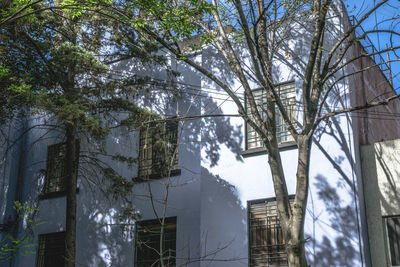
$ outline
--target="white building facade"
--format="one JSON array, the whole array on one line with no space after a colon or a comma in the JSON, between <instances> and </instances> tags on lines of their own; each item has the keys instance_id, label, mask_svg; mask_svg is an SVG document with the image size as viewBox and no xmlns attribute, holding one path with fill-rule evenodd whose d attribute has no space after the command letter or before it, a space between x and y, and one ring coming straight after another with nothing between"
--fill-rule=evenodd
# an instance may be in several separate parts
<instances>
[{"instance_id":1,"label":"white building facade","mask_svg":"<svg viewBox=\"0 0 400 267\"><path fill-rule=\"evenodd\" d=\"M76 266L159 266L159 253L163 254L167 266L286 266L286 253L277 215L267 153L255 134L242 118L216 115L237 113L237 107L221 89L188 66L171 58L170 67L182 75L172 79L169 73L131 62L120 63L117 68L140 77L151 76L150 90L153 100L143 98L141 104L167 118L195 116L186 120L170 120L157 126L138 130L115 129L107 139L105 148L109 155L122 155L137 159L132 164L117 162L104 155L97 156L129 181L134 181L133 191L125 200L106 193L110 182L89 165L94 145L86 140L80 140L80 148L76 248ZM308 262L312 266L387 266L375 263L374 249L370 242L372 236L367 219L369 204L365 202L365 169L360 158L360 146L398 138L400 133L400 125L396 123L389 126L377 116L361 116L357 113L341 115L321 124L316 132L312 148L309 197L305 227L305 236ZM1 164L1 212L2 236L11 235L19 237L29 234L33 247L23 247L9 260L0 262L0 266L56 266L62 263L66 200L62 174L56 173L61 167L63 137L45 128L35 127L21 138L10 139L15 143ZM309 36L305 33L299 33L298 39L293 40L290 61L294 67L289 67L279 59L275 65L275 82L279 86L294 119L302 118L299 106L302 80L301 69L297 69ZM345 108L364 101L363 97L392 90L387 80L384 87L374 85L374 81L387 79L377 67L366 78L356 74L341 84L330 104ZM232 75L226 64L212 48L207 48L189 55L229 84L245 103L245 98L240 84ZM281 122L277 120L281 155L289 193L295 195L297 148ZM42 222L34 225L31 233L26 232L26 223L19 221L13 231L8 228L15 220L14 201L37 203L36 217ZM37 118L21 119L6 127L11 137L43 121ZM135 210L136 220L127 221L120 218L122 208L128 204ZM400 103L395 102L383 108L394 112L399 109ZM383 212L379 218L396 215L398 208L390 209L391 214ZM168 94L168 100L155 104L161 94ZM387 242L391 242L382 231L380 242ZM345 16L339 19L340 27L345 27ZM350 53L359 53L362 48L355 46ZM164 141L164 148L157 148L159 139ZM359 68L357 61L346 70ZM391 254L381 252L388 256L385 264L389 265ZM263 105L263 95L258 93L258 100ZM372 59L365 59L364 64L373 64ZM212 115L201 118L194 118L199 115ZM164 234L160 246L160 231ZM259 90L255 83L253 90Z\"/></svg>"}]
</instances>

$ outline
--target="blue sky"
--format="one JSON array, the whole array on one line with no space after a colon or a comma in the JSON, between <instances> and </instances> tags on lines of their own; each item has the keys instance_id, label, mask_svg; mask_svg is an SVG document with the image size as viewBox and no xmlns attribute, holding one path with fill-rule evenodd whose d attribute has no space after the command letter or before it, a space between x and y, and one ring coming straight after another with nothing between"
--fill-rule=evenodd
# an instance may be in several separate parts
<instances>
[{"instance_id":1,"label":"blue sky","mask_svg":"<svg viewBox=\"0 0 400 267\"><path fill-rule=\"evenodd\" d=\"M366 31L378 28L379 29L391 29L397 32L400 32L400 0L390 0L382 6L363 23L362 26ZM345 1L343 1L347 8L349 15L353 15L360 18L377 3L382 2L379 0L351 0ZM385 33L373 33L368 35L370 40L378 50L385 49L386 45L391 46L400 46L400 37L396 36L391 39L389 34ZM391 67L394 87L397 92L400 93L400 62L391 62ZM390 60L398 59L400 55L400 50L399 48L397 55L391 51L389 54ZM387 61L387 52L381 54L383 59ZM395 18L395 24L392 20L387 22L387 19Z\"/></svg>"}]
</instances>

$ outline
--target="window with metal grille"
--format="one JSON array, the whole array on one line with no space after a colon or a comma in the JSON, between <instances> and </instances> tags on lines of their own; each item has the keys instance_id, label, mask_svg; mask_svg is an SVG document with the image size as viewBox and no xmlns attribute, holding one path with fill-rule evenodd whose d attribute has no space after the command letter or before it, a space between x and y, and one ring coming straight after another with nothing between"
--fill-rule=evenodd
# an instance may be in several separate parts
<instances>
[{"instance_id":1,"label":"window with metal grille","mask_svg":"<svg viewBox=\"0 0 400 267\"><path fill-rule=\"evenodd\" d=\"M49 194L65 192L66 190L66 176L65 163L66 143L59 143L52 145L48 146L46 175L44 187L44 195L49 195ZM77 169L79 158L79 142L77 139L76 144L76 155L75 170L77 173Z\"/></svg>"},{"instance_id":2,"label":"window with metal grille","mask_svg":"<svg viewBox=\"0 0 400 267\"><path fill-rule=\"evenodd\" d=\"M65 232L58 232L54 233L39 235L39 245L37 255L37 262L36 267L59 267L64 266L65 260Z\"/></svg>"},{"instance_id":3,"label":"window with metal grille","mask_svg":"<svg viewBox=\"0 0 400 267\"><path fill-rule=\"evenodd\" d=\"M281 101L287 111L289 117L293 123L296 122L295 93L295 86L294 82L289 82L291 83L286 83L276 86L277 91L280 96ZM282 144L287 142L294 141L294 140L287 128L282 116L277 107L276 108L276 132L278 143ZM260 136L250 125L246 125L247 128L246 133L246 149L250 149L257 148L265 146L264 145ZM266 109L266 105L267 101L266 94L265 90L259 89L253 91L253 95L258 109ZM251 114L251 110L246 97L246 104L247 114ZM266 112L260 112L262 119L266 119Z\"/></svg>"},{"instance_id":4,"label":"window with metal grille","mask_svg":"<svg viewBox=\"0 0 400 267\"><path fill-rule=\"evenodd\" d=\"M178 166L178 122L173 121L173 122L162 123L148 128L141 131L140 136L139 166L139 178L144 179L149 179L165 177L176 171Z\"/></svg>"},{"instance_id":5,"label":"window with metal grille","mask_svg":"<svg viewBox=\"0 0 400 267\"><path fill-rule=\"evenodd\" d=\"M391 263L391 266L400 266L400 217L387 217L386 220L387 231L389 247L389 251Z\"/></svg>"},{"instance_id":6,"label":"window with metal grille","mask_svg":"<svg viewBox=\"0 0 400 267\"><path fill-rule=\"evenodd\" d=\"M66 187L65 178L65 162L64 164L65 158L65 143L58 143L60 144L55 144L48 147L47 161L47 165L46 178L44 192L46 194L56 192L60 192L65 191Z\"/></svg>"},{"instance_id":7,"label":"window with metal grille","mask_svg":"<svg viewBox=\"0 0 400 267\"><path fill-rule=\"evenodd\" d=\"M249 212L249 243L250 247L249 250L250 265L251 267L280 266L288 266L287 259L287 255L285 243L277 212L277 205L275 199L270 199L266 200L262 200L250 201L248 206Z\"/></svg>"},{"instance_id":8,"label":"window with metal grille","mask_svg":"<svg viewBox=\"0 0 400 267\"><path fill-rule=\"evenodd\" d=\"M153 267L161 266L161 255L162 255L164 266L175 266L176 250L176 217L171 217L169 218L165 218L165 222L163 228L159 220L152 220L137 222L136 226L135 247L135 267L144 267L155 266ZM161 232L163 232L162 239L161 236ZM161 242L163 246L159 246Z\"/></svg>"}]
</instances>

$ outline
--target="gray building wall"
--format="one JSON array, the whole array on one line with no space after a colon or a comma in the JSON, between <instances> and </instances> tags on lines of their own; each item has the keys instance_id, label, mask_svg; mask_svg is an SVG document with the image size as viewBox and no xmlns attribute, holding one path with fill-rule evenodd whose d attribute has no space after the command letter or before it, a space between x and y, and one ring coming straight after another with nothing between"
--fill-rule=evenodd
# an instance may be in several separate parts
<instances>
[{"instance_id":1,"label":"gray building wall","mask_svg":"<svg viewBox=\"0 0 400 267\"><path fill-rule=\"evenodd\" d=\"M0 230L0 239L3 245L8 241L10 241L9 235L15 238L17 235L18 224L16 222L17 215L14 206L14 202L17 201L22 202L22 189L23 167L25 159L24 155L25 137L23 134L26 129L26 119L19 116L16 116L11 119L1 123L5 123L0 127L0 153L1 157L0 164ZM9 266L10 261L0 262L0 266Z\"/></svg>"}]
</instances>

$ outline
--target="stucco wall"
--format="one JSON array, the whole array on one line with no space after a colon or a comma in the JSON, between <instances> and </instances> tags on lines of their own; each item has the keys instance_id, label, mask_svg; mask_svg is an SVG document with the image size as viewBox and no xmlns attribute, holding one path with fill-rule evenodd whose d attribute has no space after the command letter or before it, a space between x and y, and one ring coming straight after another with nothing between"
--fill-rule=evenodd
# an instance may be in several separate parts
<instances>
[{"instance_id":1,"label":"stucco wall","mask_svg":"<svg viewBox=\"0 0 400 267\"><path fill-rule=\"evenodd\" d=\"M328 123L322 122L315 134L312 150L310 173L310 188L305 229L307 255L310 266L360 266L364 264L359 215L360 210L357 192L357 167L358 161L355 155L352 121L351 116L339 116L330 119ZM201 232L211 231L213 244L207 243L207 247L211 250L223 244L230 244L227 248L219 252L217 258L222 261L206 262L201 266L245 266L248 262L248 251L242 251L246 243L248 247L247 212L247 201L275 197L268 162L267 152L249 153L238 153L221 143L219 163L215 165L204 159L207 154L204 148L202 152L202 166L206 171L202 171ZM277 60L274 65L274 83L294 81L298 100L301 104L301 87L304 70L301 62L307 62L307 48L311 32L299 30L294 33L292 42L288 44L289 55L292 51L291 57ZM229 84L233 91L243 98L243 89L219 54L210 49L203 51L203 66L214 71L213 73ZM295 194L297 159L297 148L292 146L281 149L281 156L288 188L290 194ZM214 88L212 95L220 108L219 113L232 114L237 113L237 106L231 101L225 101L224 91L204 77L201 85L205 88ZM329 105L338 109L350 107L349 90L349 82L340 83L339 88L328 101ZM241 118L230 118L230 123L241 130L244 139L245 135L245 124ZM208 189L207 182L211 179L220 185L223 180L225 189ZM224 205L219 204L209 205L225 197ZM336 40L330 35L326 47ZM301 109L296 112L300 123L302 116ZM203 109L202 114L207 114L214 109ZM245 62L248 58L245 53L240 54ZM251 83L252 88L257 89L259 85ZM243 140L240 145L243 152L245 148ZM228 130L221 135L230 135ZM232 259L242 259L232 263Z\"/></svg>"},{"instance_id":2,"label":"stucco wall","mask_svg":"<svg viewBox=\"0 0 400 267\"><path fill-rule=\"evenodd\" d=\"M245 130L243 119L237 118L206 118L182 122L180 126L179 153L179 163L180 175L147 183L137 183L132 194L133 205L141 215L140 220L154 219L162 214L165 207L167 217L177 216L177 263L193 266L248 266L247 201L275 196L266 152L243 155ZM341 267L363 265L357 190L357 169L358 160L354 148L358 143L354 141L352 123L357 117L341 116L322 123L316 133L312 149L310 173L310 188L305 229L308 260L312 266ZM134 240L121 232L113 217L119 209L121 203L105 197L99 188L93 187L89 181L80 177L78 200L77 260L87 265L100 266L128 266L134 262ZM163 110L165 115L234 114L238 109L217 86L184 64L179 64L170 58L169 66L183 74L175 80L187 91L176 93L178 100L167 103L160 109L144 98L143 104L153 110ZM296 33L288 47L292 52L290 58L281 59L274 66L274 78L276 83L294 80L299 102L303 71L301 63L307 61L307 46L310 39L310 32L303 30ZM63 137L53 135L40 142L35 141L46 132L37 130L30 134L28 142L25 188L25 199L35 196L41 169L45 168L47 145L57 142ZM41 200L38 217L47 222L36 229L35 234L65 230L65 196L55 199ZM196 59L227 83L243 97L243 92L227 64L214 49L205 49ZM114 132L108 141L110 152L125 152L133 157L137 156L138 132L124 135L120 132ZM290 195L295 193L297 158L297 150L294 145L280 150ZM160 80L171 78L166 72L143 65L124 62L115 68L129 74L148 75ZM350 105L348 96L358 83L354 82L340 84L339 94L329 101L344 108ZM137 164L131 168L115 163L116 170L128 178L137 176ZM35 262L35 255L17 257L15 266L28 266ZM155 90L154 100L162 99ZM164 202L168 189L168 202ZM292 64L292 68L286 67L288 62ZM257 88L258 84L252 84L252 88ZM301 119L301 109L297 114ZM244 51L238 46L238 52Z\"/></svg>"},{"instance_id":3,"label":"stucco wall","mask_svg":"<svg viewBox=\"0 0 400 267\"><path fill-rule=\"evenodd\" d=\"M365 145L361 147L361 152L363 176L365 184L364 191L366 195L366 210L371 251L372 266L388 266L387 253L387 242L383 217L388 216L400 215L400 198L399 194L400 184L399 172L400 144L400 140L396 139L377 143L370 145Z\"/></svg>"},{"instance_id":4,"label":"stucco wall","mask_svg":"<svg viewBox=\"0 0 400 267\"><path fill-rule=\"evenodd\" d=\"M7 223L8 220L12 221L14 217L13 200L17 200L20 196L21 192L17 190L19 180L18 178L21 174L20 166L22 162L21 154L24 146L24 141L23 134L25 127L25 119L17 117L13 119L6 121L5 124L1 125L0 146L0 153L1 157L0 164L0 224Z\"/></svg>"},{"instance_id":5,"label":"stucco wall","mask_svg":"<svg viewBox=\"0 0 400 267\"><path fill-rule=\"evenodd\" d=\"M360 245L360 237L358 229L358 199L353 190L357 188L353 166L354 156L351 126L344 117L335 121L336 126L332 126L332 130L341 132L343 137L340 142L326 132L317 139L313 145L310 172L310 191L305 230L306 234L308 255L311 266L361 266ZM218 254L218 259L225 260L221 262L206 262L203 266L243 266L247 263L248 253L245 249L248 244L247 219L247 201L257 199L275 197L266 153L248 154L240 160L236 159L236 154L223 146L218 165L211 167L204 160L202 164L207 171L202 174L201 215L202 220L201 232L210 232L212 237L208 239L207 248L211 250L216 248L222 244L230 244L228 248ZM282 150L281 155L290 195L295 193L295 176L297 164L297 147L290 147ZM225 181L224 189L209 189L207 181ZM232 113L235 109L234 104L223 104L223 110L227 113ZM242 119L231 119L231 122L245 128ZM242 261L229 262L238 258ZM226 191L230 192L225 199ZM210 244L213 239L214 243Z\"/></svg>"},{"instance_id":6,"label":"stucco wall","mask_svg":"<svg viewBox=\"0 0 400 267\"><path fill-rule=\"evenodd\" d=\"M2 121L5 124L0 125L0 159L0 222L4 227L5 232L0 232L0 241L5 242L11 240L7 237L10 233L15 238L14 232L5 231L10 230L15 231L16 210L14 208L14 201L22 201L22 184L23 170L22 166L24 163L23 150L24 152L25 140L23 135L26 125L26 119L17 116L10 120ZM1 261L0 266L9 266L10 261ZM0 244L4 245L5 243Z\"/></svg>"}]
</instances>

